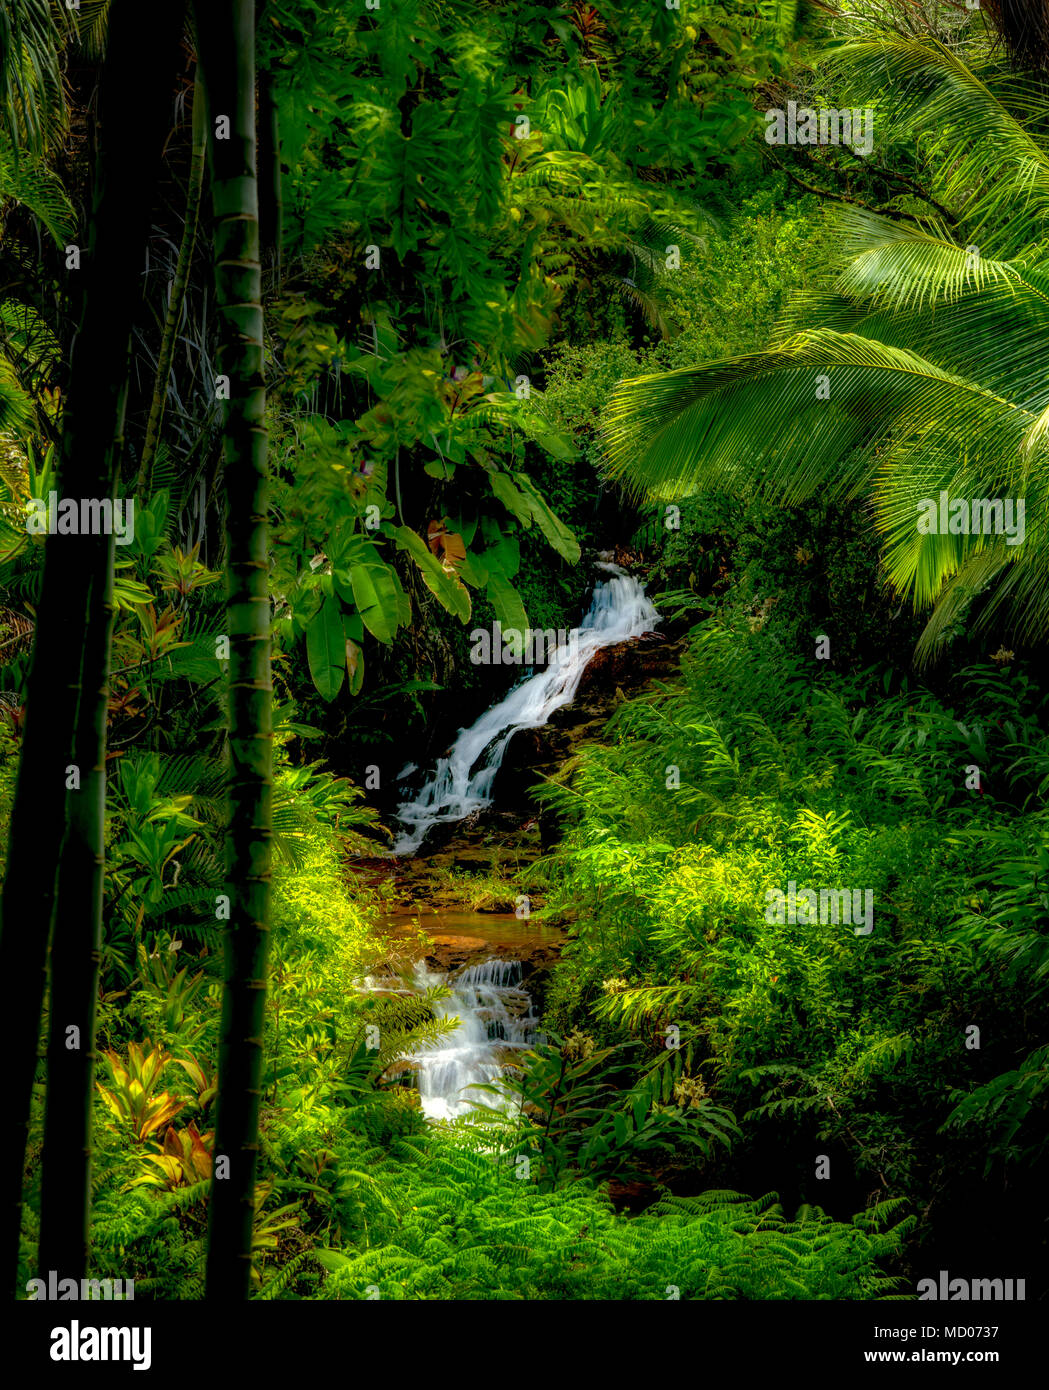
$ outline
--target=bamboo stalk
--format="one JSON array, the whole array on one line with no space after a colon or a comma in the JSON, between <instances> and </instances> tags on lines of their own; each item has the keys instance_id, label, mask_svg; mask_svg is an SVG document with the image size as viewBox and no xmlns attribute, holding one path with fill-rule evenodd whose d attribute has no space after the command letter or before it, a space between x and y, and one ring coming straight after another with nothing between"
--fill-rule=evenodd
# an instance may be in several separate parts
<instances>
[{"instance_id":1,"label":"bamboo stalk","mask_svg":"<svg viewBox=\"0 0 1049 1390\"><path fill-rule=\"evenodd\" d=\"M17 1279L23 1173L38 1060L48 941L67 810L67 767L74 761L75 731L90 590L98 537L57 534L48 538L26 701L26 723L12 812L0 934L0 977L8 983L6 1099L12 1133L0 1150L0 1239L10 1289ZM184 1L142 8L132 0L113 0L102 96L102 129L89 244L72 297L79 295L78 332L71 357L57 483L60 496L104 498L111 495L117 473L133 320L141 299L141 268L149 225L151 187L167 127L170 88L157 71L174 72ZM94 909L83 905L79 922L80 940L94 940ZM52 962L62 972L66 964L60 953Z\"/></svg>"},{"instance_id":2,"label":"bamboo stalk","mask_svg":"<svg viewBox=\"0 0 1049 1390\"><path fill-rule=\"evenodd\" d=\"M230 768L227 855L230 918L227 924L214 1166L211 1193L206 1289L208 1299L245 1299L249 1295L269 942L272 817L272 698L266 519L267 454L255 122L254 0L194 0L202 74L213 123L208 140L214 211L214 274L220 329L218 371L230 381L224 443L228 603ZM228 139L216 139L218 122L228 118Z\"/></svg>"}]
</instances>

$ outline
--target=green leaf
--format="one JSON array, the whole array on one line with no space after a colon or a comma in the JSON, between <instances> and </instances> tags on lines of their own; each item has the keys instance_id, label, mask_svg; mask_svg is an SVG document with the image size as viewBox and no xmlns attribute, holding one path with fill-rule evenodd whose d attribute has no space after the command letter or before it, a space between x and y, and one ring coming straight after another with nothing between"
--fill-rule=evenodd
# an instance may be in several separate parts
<instances>
[{"instance_id":1,"label":"green leaf","mask_svg":"<svg viewBox=\"0 0 1049 1390\"><path fill-rule=\"evenodd\" d=\"M508 474L500 473L489 473L489 480L493 493L512 515L527 528L531 523L533 508L530 501L515 485Z\"/></svg>"},{"instance_id":2,"label":"green leaf","mask_svg":"<svg viewBox=\"0 0 1049 1390\"><path fill-rule=\"evenodd\" d=\"M460 516L449 516L448 525L450 530L461 535L466 546L470 546L473 542L479 525L478 517L475 515L470 517Z\"/></svg>"},{"instance_id":3,"label":"green leaf","mask_svg":"<svg viewBox=\"0 0 1049 1390\"><path fill-rule=\"evenodd\" d=\"M28 423L32 419L33 405L31 396L23 387L13 366L4 355L0 352L0 430L24 436L29 434Z\"/></svg>"},{"instance_id":4,"label":"green leaf","mask_svg":"<svg viewBox=\"0 0 1049 1390\"><path fill-rule=\"evenodd\" d=\"M325 1269L330 1272L335 1273L345 1269L353 1263L352 1259L343 1253L326 1248L321 1249L315 1249L312 1253L317 1262Z\"/></svg>"},{"instance_id":5,"label":"green leaf","mask_svg":"<svg viewBox=\"0 0 1049 1390\"><path fill-rule=\"evenodd\" d=\"M390 528L392 534L399 548L407 551L415 561L427 586L445 609L464 623L468 621L472 606L469 593L454 575L449 575L421 538L410 527Z\"/></svg>"},{"instance_id":6,"label":"green leaf","mask_svg":"<svg viewBox=\"0 0 1049 1390\"><path fill-rule=\"evenodd\" d=\"M113 588L113 602L119 610L130 610L137 606L143 606L156 602L156 597L149 588L138 581L117 574L114 579Z\"/></svg>"},{"instance_id":7,"label":"green leaf","mask_svg":"<svg viewBox=\"0 0 1049 1390\"><path fill-rule=\"evenodd\" d=\"M430 476L442 481L450 480L453 476L455 471L455 464L449 460L436 459L425 462L423 471Z\"/></svg>"},{"instance_id":8,"label":"green leaf","mask_svg":"<svg viewBox=\"0 0 1049 1390\"><path fill-rule=\"evenodd\" d=\"M498 568L510 580L514 579L520 567L520 544L517 536L502 536L496 543L484 551L482 558L483 562L486 566Z\"/></svg>"},{"instance_id":9,"label":"green leaf","mask_svg":"<svg viewBox=\"0 0 1049 1390\"><path fill-rule=\"evenodd\" d=\"M533 436L536 443L554 458L560 461L572 461L579 456L579 451L572 442L570 436L562 432L544 431Z\"/></svg>"},{"instance_id":10,"label":"green leaf","mask_svg":"<svg viewBox=\"0 0 1049 1390\"><path fill-rule=\"evenodd\" d=\"M340 603L332 598L325 601L307 629L307 655L311 676L318 692L325 701L330 702L335 698L341 688L345 672L345 639Z\"/></svg>"},{"instance_id":11,"label":"green leaf","mask_svg":"<svg viewBox=\"0 0 1049 1390\"><path fill-rule=\"evenodd\" d=\"M529 625L527 613L520 595L502 572L494 567L490 569L486 590L499 622L505 627L522 633L522 642Z\"/></svg>"},{"instance_id":12,"label":"green leaf","mask_svg":"<svg viewBox=\"0 0 1049 1390\"><path fill-rule=\"evenodd\" d=\"M390 646L399 625L400 613L399 595L403 592L395 574L389 566L381 564L357 564L350 567L349 576L355 604L367 629L381 642Z\"/></svg>"},{"instance_id":13,"label":"green leaf","mask_svg":"<svg viewBox=\"0 0 1049 1390\"><path fill-rule=\"evenodd\" d=\"M76 223L75 213L61 181L47 166L43 160L24 150L20 150L17 156L7 140L0 136L0 201L10 199L20 203L39 219L56 244L62 248L73 234Z\"/></svg>"},{"instance_id":14,"label":"green leaf","mask_svg":"<svg viewBox=\"0 0 1049 1390\"><path fill-rule=\"evenodd\" d=\"M534 517L547 543L559 554L571 564L577 563L580 556L580 545L573 533L555 514L527 475L523 473L515 473L515 479L529 503Z\"/></svg>"},{"instance_id":15,"label":"green leaf","mask_svg":"<svg viewBox=\"0 0 1049 1390\"><path fill-rule=\"evenodd\" d=\"M467 584L475 588L482 587L487 584L489 573L488 567L483 560L478 557L467 554L466 558L459 564L457 572L460 578Z\"/></svg>"}]
</instances>

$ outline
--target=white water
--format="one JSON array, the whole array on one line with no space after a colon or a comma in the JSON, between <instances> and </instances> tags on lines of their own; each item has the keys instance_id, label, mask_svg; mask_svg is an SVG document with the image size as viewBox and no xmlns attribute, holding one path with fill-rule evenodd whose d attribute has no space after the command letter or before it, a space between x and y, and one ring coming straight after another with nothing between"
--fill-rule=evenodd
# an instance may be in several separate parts
<instances>
[{"instance_id":1,"label":"white water","mask_svg":"<svg viewBox=\"0 0 1049 1390\"><path fill-rule=\"evenodd\" d=\"M598 565L613 577L595 585L589 610L567 644L558 647L548 666L517 685L504 699L488 709L470 728L461 730L447 757L440 759L435 774L414 801L402 803L395 814L405 828L393 845L393 854L412 854L418 849L429 829L436 824L457 821L490 804L492 785L511 739L518 730L543 726L554 711L572 701L587 664L598 650L651 632L660 620L658 612L645 596L642 584L613 564Z\"/></svg>"},{"instance_id":2,"label":"white water","mask_svg":"<svg viewBox=\"0 0 1049 1390\"><path fill-rule=\"evenodd\" d=\"M424 1115L429 1119L448 1120L463 1116L480 1106L503 1110L498 1096L471 1088L495 1082L502 1077L508 1049L524 1049L534 1044L539 1020L534 1014L530 995L521 986L521 962L491 959L466 969L448 983L453 994L433 1005L436 1017L459 1016L460 1022L456 1032L441 1042L412 1055L419 1065L416 1075ZM420 992L445 981L445 976L428 971L423 961L414 966L414 982Z\"/></svg>"}]
</instances>

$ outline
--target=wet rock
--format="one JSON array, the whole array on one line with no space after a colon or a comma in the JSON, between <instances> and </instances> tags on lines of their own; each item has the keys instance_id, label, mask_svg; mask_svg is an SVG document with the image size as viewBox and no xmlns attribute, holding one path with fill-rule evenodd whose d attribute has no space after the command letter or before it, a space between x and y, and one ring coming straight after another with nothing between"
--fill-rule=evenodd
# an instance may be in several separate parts
<instances>
[{"instance_id":1,"label":"wet rock","mask_svg":"<svg viewBox=\"0 0 1049 1390\"><path fill-rule=\"evenodd\" d=\"M599 738L616 707L658 678L668 679L676 673L685 644L681 639L670 641L657 632L596 651L583 673L574 701L552 713L548 722L540 729L519 731L510 742L492 792L500 805L523 811L535 805L530 789L545 776L553 775L582 742Z\"/></svg>"},{"instance_id":2,"label":"wet rock","mask_svg":"<svg viewBox=\"0 0 1049 1390\"><path fill-rule=\"evenodd\" d=\"M488 942L475 936L448 934L436 934L430 936L431 941L438 947L443 949L464 950L472 954L481 951L490 951L491 949Z\"/></svg>"},{"instance_id":3,"label":"wet rock","mask_svg":"<svg viewBox=\"0 0 1049 1390\"><path fill-rule=\"evenodd\" d=\"M426 957L427 965L430 970L446 973L451 973L476 960L477 955L476 942L468 948L440 947L432 954Z\"/></svg>"},{"instance_id":4,"label":"wet rock","mask_svg":"<svg viewBox=\"0 0 1049 1390\"><path fill-rule=\"evenodd\" d=\"M414 1085L414 1074L420 1070L420 1064L418 1060L401 1058L391 1062L382 1073L381 1080L382 1084L399 1085Z\"/></svg>"},{"instance_id":5,"label":"wet rock","mask_svg":"<svg viewBox=\"0 0 1049 1390\"><path fill-rule=\"evenodd\" d=\"M504 1045L493 1048L495 1059L502 1068L520 1071L525 1061L526 1049L508 1045Z\"/></svg>"}]
</instances>

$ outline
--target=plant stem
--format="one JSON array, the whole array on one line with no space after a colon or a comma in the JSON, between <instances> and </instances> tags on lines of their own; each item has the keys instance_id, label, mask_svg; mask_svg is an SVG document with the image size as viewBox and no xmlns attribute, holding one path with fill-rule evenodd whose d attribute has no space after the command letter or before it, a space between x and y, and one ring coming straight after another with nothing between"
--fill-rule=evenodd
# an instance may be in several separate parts
<instances>
[{"instance_id":1,"label":"plant stem","mask_svg":"<svg viewBox=\"0 0 1049 1390\"><path fill-rule=\"evenodd\" d=\"M195 246L206 153L205 105L200 82L199 71L194 86L192 118L192 148L183 231L175 274L172 284L158 358L157 372L137 480L137 492L147 495L164 414L175 343L187 291Z\"/></svg>"}]
</instances>

